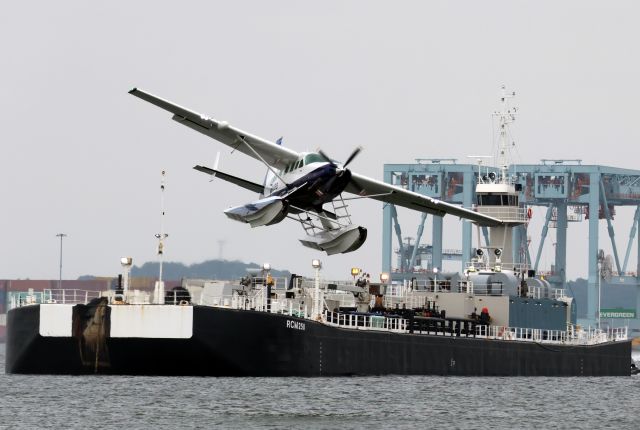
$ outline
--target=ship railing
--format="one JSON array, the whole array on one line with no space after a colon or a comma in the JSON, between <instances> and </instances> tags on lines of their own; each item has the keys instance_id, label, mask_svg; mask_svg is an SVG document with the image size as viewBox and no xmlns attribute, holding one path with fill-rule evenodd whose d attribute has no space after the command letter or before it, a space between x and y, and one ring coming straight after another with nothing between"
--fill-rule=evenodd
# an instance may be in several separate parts
<instances>
[{"instance_id":1,"label":"ship railing","mask_svg":"<svg viewBox=\"0 0 640 430\"><path fill-rule=\"evenodd\" d=\"M258 289L256 294L248 295L244 294L222 295L208 295L204 294L200 296L199 305L215 307L221 307L242 310L250 310L275 313L284 314L303 318L309 317L311 312L307 305L291 299L278 298L273 298L269 301L263 293Z\"/></svg>"},{"instance_id":2,"label":"ship railing","mask_svg":"<svg viewBox=\"0 0 640 430\"><path fill-rule=\"evenodd\" d=\"M364 315L349 313L341 313L325 311L323 315L325 322L330 325L342 328L348 328L362 330L368 330L389 331L393 332L406 333L408 323L406 319L400 317L377 315Z\"/></svg>"},{"instance_id":3,"label":"ship railing","mask_svg":"<svg viewBox=\"0 0 640 430\"><path fill-rule=\"evenodd\" d=\"M414 291L438 293L455 292L459 286L453 285L450 279L427 279L425 280L413 280L410 286ZM408 289L402 285L394 286L394 287L398 294L390 294L389 292L392 287L390 286L387 287L387 294L400 296L405 295Z\"/></svg>"},{"instance_id":4,"label":"ship railing","mask_svg":"<svg viewBox=\"0 0 640 430\"><path fill-rule=\"evenodd\" d=\"M432 287L432 283L430 279L412 279L409 286L415 290L426 290Z\"/></svg>"},{"instance_id":5,"label":"ship railing","mask_svg":"<svg viewBox=\"0 0 640 430\"><path fill-rule=\"evenodd\" d=\"M564 343L568 341L569 337L567 332L563 330L554 330L514 327L496 326L478 325L476 328L476 337L499 340L522 341L528 341L540 343Z\"/></svg>"},{"instance_id":6,"label":"ship railing","mask_svg":"<svg viewBox=\"0 0 640 430\"><path fill-rule=\"evenodd\" d=\"M286 288L289 280L285 277L258 276L253 276L251 279L251 283L254 288L259 288L266 285L269 280L272 282L272 288L273 290L277 289L281 290Z\"/></svg>"},{"instance_id":7,"label":"ship railing","mask_svg":"<svg viewBox=\"0 0 640 430\"><path fill-rule=\"evenodd\" d=\"M473 286L473 294L481 296L500 296L504 295L504 287L502 282L492 282L487 284L477 284Z\"/></svg>"},{"instance_id":8,"label":"ship railing","mask_svg":"<svg viewBox=\"0 0 640 430\"><path fill-rule=\"evenodd\" d=\"M524 223L528 220L525 207L501 206L493 206L483 205L477 207L476 212L502 220L504 222Z\"/></svg>"},{"instance_id":9,"label":"ship railing","mask_svg":"<svg viewBox=\"0 0 640 430\"><path fill-rule=\"evenodd\" d=\"M610 340L615 341L626 341L628 338L628 327L624 326L624 327L609 328L609 336Z\"/></svg>"},{"instance_id":10,"label":"ship railing","mask_svg":"<svg viewBox=\"0 0 640 430\"><path fill-rule=\"evenodd\" d=\"M321 279L319 283L319 288L322 290L329 290L327 291L337 290L339 291L345 289L350 292L357 283L350 281L332 281ZM315 279L300 279L298 286L307 290L315 288Z\"/></svg>"},{"instance_id":11,"label":"ship railing","mask_svg":"<svg viewBox=\"0 0 640 430\"><path fill-rule=\"evenodd\" d=\"M151 296L148 292L136 289L130 290L120 292L112 290L102 293L102 296L108 298L109 304L125 304L140 305L151 304ZM174 290L172 291L167 291L164 297L164 303L168 305L171 304L175 305L188 303L184 296L182 296L183 293Z\"/></svg>"},{"instance_id":12,"label":"ship railing","mask_svg":"<svg viewBox=\"0 0 640 430\"><path fill-rule=\"evenodd\" d=\"M25 306L39 304L86 304L93 299L101 297L101 292L96 291L73 289L46 289L42 291L34 291L30 289L28 292L18 292L10 294L9 309Z\"/></svg>"},{"instance_id":13,"label":"ship railing","mask_svg":"<svg viewBox=\"0 0 640 430\"><path fill-rule=\"evenodd\" d=\"M458 289L457 287L459 293L474 294L474 285L473 281L467 280L460 280L462 281L458 281Z\"/></svg>"},{"instance_id":14,"label":"ship railing","mask_svg":"<svg viewBox=\"0 0 640 430\"><path fill-rule=\"evenodd\" d=\"M614 328L607 330L595 329L589 328L585 330L579 329L571 326L566 330L554 330L514 327L498 326L478 325L476 328L476 337L489 339L515 341L524 341L540 343L572 344L579 345L590 345L614 341L626 341L628 332L627 327Z\"/></svg>"},{"instance_id":15,"label":"ship railing","mask_svg":"<svg viewBox=\"0 0 640 430\"><path fill-rule=\"evenodd\" d=\"M410 294L404 297L388 296L385 295L383 301L384 307L388 309L393 309L401 306L408 309L421 309L425 307L427 302L427 296ZM372 297L372 302L375 302L375 297Z\"/></svg>"},{"instance_id":16,"label":"ship railing","mask_svg":"<svg viewBox=\"0 0 640 430\"><path fill-rule=\"evenodd\" d=\"M535 299L539 299L543 298L543 290L541 287L529 286L527 288L527 292L526 296L529 298Z\"/></svg>"}]
</instances>

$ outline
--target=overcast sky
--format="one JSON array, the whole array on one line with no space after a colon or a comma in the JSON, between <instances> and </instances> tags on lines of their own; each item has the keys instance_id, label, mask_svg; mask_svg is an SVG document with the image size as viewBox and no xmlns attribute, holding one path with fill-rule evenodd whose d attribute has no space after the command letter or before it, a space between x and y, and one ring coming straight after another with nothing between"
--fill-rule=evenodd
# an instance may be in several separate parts
<instances>
[{"instance_id":1,"label":"overcast sky","mask_svg":"<svg viewBox=\"0 0 640 430\"><path fill-rule=\"evenodd\" d=\"M167 170L166 207L166 260L191 263L219 257L219 241L224 239L223 258L263 263L309 275L311 259L321 257L328 277L347 278L352 265L376 275L381 268L382 205L371 200L352 203L354 221L369 228L369 239L357 253L328 257L298 245L304 231L292 221L256 229L225 218L223 209L251 201L256 195L222 181L213 181L191 168L196 164L212 164L217 152L222 151L221 170L261 182L265 168L255 161L170 120L169 114L126 93L136 86L270 140L284 135L284 144L297 151L323 149L335 159L344 159L359 144L365 149L351 166L357 172L382 179L383 163L411 163L415 158L452 157L467 163L466 156L491 151L491 118L502 83L518 93L519 118L512 129L518 144L519 163L534 163L543 158L581 158L583 162L638 169L640 71L638 52L640 7L637 2L541 1L316 1L214 1L6 2L0 16L1 66L0 73L0 140L1 147L0 278L58 278L59 242L55 234L65 232L63 277L71 279L83 274L114 275L120 270L119 257L129 255L139 264L154 259L160 220L159 172ZM568 277L586 276L586 223L569 227ZM615 228L623 256L632 215L622 209ZM445 247L460 248L459 220L446 220ZM420 215L401 212L401 221L407 235L414 235ZM533 222L530 233L535 247L541 224ZM552 263L551 244L543 255L543 263ZM602 248L611 249L602 224ZM423 236L430 242L430 227Z\"/></svg>"}]
</instances>

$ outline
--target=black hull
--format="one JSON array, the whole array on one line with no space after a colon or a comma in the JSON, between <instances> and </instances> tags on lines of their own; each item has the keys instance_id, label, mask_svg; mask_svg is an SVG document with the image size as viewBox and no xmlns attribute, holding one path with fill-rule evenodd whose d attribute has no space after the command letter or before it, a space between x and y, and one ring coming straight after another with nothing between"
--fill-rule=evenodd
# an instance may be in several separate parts
<instances>
[{"instance_id":1,"label":"black hull","mask_svg":"<svg viewBox=\"0 0 640 430\"><path fill-rule=\"evenodd\" d=\"M531 342L505 341L459 337L395 333L337 328L306 320L269 313L197 306L193 310L193 337L185 339L113 338L106 335L98 351L91 355L78 337L44 337L39 334L39 305L12 309L8 314L6 372L36 374L93 374L240 376L330 376L404 374L419 375L512 376L630 376L631 342L626 341L587 346L550 345Z\"/></svg>"}]
</instances>

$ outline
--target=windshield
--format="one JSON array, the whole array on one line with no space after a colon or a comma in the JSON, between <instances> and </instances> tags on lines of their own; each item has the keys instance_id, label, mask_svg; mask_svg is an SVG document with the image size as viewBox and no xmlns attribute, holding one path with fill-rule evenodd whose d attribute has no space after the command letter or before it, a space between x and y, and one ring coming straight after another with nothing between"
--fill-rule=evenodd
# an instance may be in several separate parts
<instances>
[{"instance_id":1,"label":"windshield","mask_svg":"<svg viewBox=\"0 0 640 430\"><path fill-rule=\"evenodd\" d=\"M323 162L327 161L320 155L315 153L310 153L305 156L304 160L304 164L307 165L311 163L318 162Z\"/></svg>"}]
</instances>

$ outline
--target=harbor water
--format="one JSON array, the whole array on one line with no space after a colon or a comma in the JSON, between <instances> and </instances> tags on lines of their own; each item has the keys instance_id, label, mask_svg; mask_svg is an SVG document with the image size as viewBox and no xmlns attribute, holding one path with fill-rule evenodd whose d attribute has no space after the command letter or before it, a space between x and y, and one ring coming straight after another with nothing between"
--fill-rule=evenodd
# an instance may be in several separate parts
<instances>
[{"instance_id":1,"label":"harbor water","mask_svg":"<svg viewBox=\"0 0 640 430\"><path fill-rule=\"evenodd\" d=\"M5 345L0 343L0 367L2 371L0 383L0 429L23 429L98 428L103 429L190 428L271 429L288 428L325 429L392 428L399 429L426 428L471 429L560 428L572 429L583 428L640 429L640 377L574 378L481 378L473 377L401 376L327 378L246 378L8 375L4 373ZM187 367L189 363L175 363Z\"/></svg>"}]
</instances>

